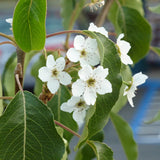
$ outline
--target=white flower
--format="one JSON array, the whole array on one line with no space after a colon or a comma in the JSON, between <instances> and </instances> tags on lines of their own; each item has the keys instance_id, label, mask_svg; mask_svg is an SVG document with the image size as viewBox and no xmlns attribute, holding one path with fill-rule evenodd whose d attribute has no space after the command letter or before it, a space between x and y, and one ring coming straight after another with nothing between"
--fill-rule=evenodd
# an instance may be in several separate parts
<instances>
[{"instance_id":1,"label":"white flower","mask_svg":"<svg viewBox=\"0 0 160 160\"><path fill-rule=\"evenodd\" d=\"M93 24L95 23L90 23L88 30L90 31L94 31L100 33L108 38L108 33L105 29L104 27L98 27L95 25Z\"/></svg>"},{"instance_id":2,"label":"white flower","mask_svg":"<svg viewBox=\"0 0 160 160\"><path fill-rule=\"evenodd\" d=\"M85 102L83 98L81 97L76 97L72 96L71 99L70 99L66 102L62 104L60 108L61 108L62 111L69 112L69 113L73 112L73 119L77 122L79 126L83 123L86 115L86 111L89 107Z\"/></svg>"},{"instance_id":3,"label":"white flower","mask_svg":"<svg viewBox=\"0 0 160 160\"><path fill-rule=\"evenodd\" d=\"M10 30L12 30L12 28L13 18L8 18L7 17L6 22L10 24L11 26Z\"/></svg>"},{"instance_id":4,"label":"white flower","mask_svg":"<svg viewBox=\"0 0 160 160\"><path fill-rule=\"evenodd\" d=\"M80 61L81 66L88 64L94 66L99 64L100 62L100 58L97 45L96 39L93 39L89 38L85 39L83 36L79 35L77 35L74 40L74 48L70 48L67 52L67 56L69 60L73 62L77 62Z\"/></svg>"},{"instance_id":5,"label":"white flower","mask_svg":"<svg viewBox=\"0 0 160 160\"><path fill-rule=\"evenodd\" d=\"M127 55L127 54L129 51L131 47L129 42L125 41L126 40L121 40L124 36L124 34L120 34L117 40L117 44L118 50L120 57L120 58L123 64L124 62L125 65L129 64L133 64L133 62L130 57L130 56Z\"/></svg>"},{"instance_id":6,"label":"white flower","mask_svg":"<svg viewBox=\"0 0 160 160\"><path fill-rule=\"evenodd\" d=\"M90 105L94 105L96 101L97 95L96 93L103 95L107 93L111 93L112 91L112 86L110 82L106 79L105 78L107 77L108 73L108 68L104 69L103 68L102 66L99 66L93 70L92 70L91 66L87 65L86 65L78 72L80 79L79 79L75 82L74 82L72 86L72 90L73 96L83 96L86 103L86 104Z\"/></svg>"},{"instance_id":7,"label":"white flower","mask_svg":"<svg viewBox=\"0 0 160 160\"><path fill-rule=\"evenodd\" d=\"M148 77L147 75L142 74L142 72L140 72L136 74L132 77L132 81L131 81L129 86L126 86L125 90L124 88L124 96L127 95L127 98L131 106L134 107L133 101L132 98L135 97L135 91L137 90L137 86L141 85L141 84L145 83L145 82Z\"/></svg>"},{"instance_id":8,"label":"white flower","mask_svg":"<svg viewBox=\"0 0 160 160\"><path fill-rule=\"evenodd\" d=\"M39 73L38 77L44 82L47 82L47 86L51 93L56 93L60 85L60 83L64 85L67 85L71 83L71 76L67 73L63 71L65 66L65 59L62 57L59 58L55 61L53 56L51 55L50 54L47 58L46 65L46 67L42 67L39 69Z\"/></svg>"}]
</instances>

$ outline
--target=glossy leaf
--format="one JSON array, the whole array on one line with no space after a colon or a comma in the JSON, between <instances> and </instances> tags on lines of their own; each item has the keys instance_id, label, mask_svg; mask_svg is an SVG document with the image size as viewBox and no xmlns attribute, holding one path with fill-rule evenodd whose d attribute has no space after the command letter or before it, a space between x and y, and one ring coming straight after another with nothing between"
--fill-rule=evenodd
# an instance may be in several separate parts
<instances>
[{"instance_id":1,"label":"glossy leaf","mask_svg":"<svg viewBox=\"0 0 160 160\"><path fill-rule=\"evenodd\" d=\"M116 103L112 109L112 111L116 113L120 111L125 105L127 101L127 97L125 96L124 95L124 90L126 86L126 85L122 83L122 85L120 91L119 97ZM121 67L121 72L122 80L126 82L127 82L131 81L132 77L132 74L130 69L129 66L122 64Z\"/></svg>"},{"instance_id":2,"label":"glossy leaf","mask_svg":"<svg viewBox=\"0 0 160 160\"><path fill-rule=\"evenodd\" d=\"M91 146L95 153L97 158L97 160L113 160L113 151L104 143L97 141L88 141L89 145Z\"/></svg>"},{"instance_id":3,"label":"glossy leaf","mask_svg":"<svg viewBox=\"0 0 160 160\"><path fill-rule=\"evenodd\" d=\"M92 148L87 144L86 144L80 148L77 152L75 159L76 160L92 160L96 156ZM102 142L104 138L104 132L102 131L98 133L91 138L91 140Z\"/></svg>"},{"instance_id":4,"label":"glossy leaf","mask_svg":"<svg viewBox=\"0 0 160 160\"><path fill-rule=\"evenodd\" d=\"M0 117L2 115L3 111L3 101L4 100L0 99ZM1 76L0 78L0 97L2 97L3 96L2 91Z\"/></svg>"},{"instance_id":5,"label":"glossy leaf","mask_svg":"<svg viewBox=\"0 0 160 160\"><path fill-rule=\"evenodd\" d=\"M46 0L19 0L14 11L13 20L13 33L15 40L18 45L23 51L28 52L32 50L40 50L44 48L45 42L46 33L45 30L46 8Z\"/></svg>"},{"instance_id":6,"label":"glossy leaf","mask_svg":"<svg viewBox=\"0 0 160 160\"><path fill-rule=\"evenodd\" d=\"M158 6L150 7L149 6L149 10L153 12L154 13L160 14L160 5L156 5Z\"/></svg>"},{"instance_id":7,"label":"glossy leaf","mask_svg":"<svg viewBox=\"0 0 160 160\"><path fill-rule=\"evenodd\" d=\"M158 55L160 56L160 48L151 46L150 49Z\"/></svg>"},{"instance_id":8,"label":"glossy leaf","mask_svg":"<svg viewBox=\"0 0 160 160\"><path fill-rule=\"evenodd\" d=\"M149 123L147 124L153 123L157 121L160 121L160 111L158 111L154 117L150 120L144 123Z\"/></svg>"},{"instance_id":9,"label":"glossy leaf","mask_svg":"<svg viewBox=\"0 0 160 160\"><path fill-rule=\"evenodd\" d=\"M128 159L129 160L137 160L138 155L138 151L136 142L134 141L133 136L132 130L128 123L124 120L118 115L112 112L110 115L111 120L114 125L120 139L120 140L125 152Z\"/></svg>"},{"instance_id":10,"label":"glossy leaf","mask_svg":"<svg viewBox=\"0 0 160 160\"><path fill-rule=\"evenodd\" d=\"M108 121L108 116L112 108L115 104L118 99L119 95L120 88L122 83L121 79L120 74L121 63L118 55L117 50L113 42L104 36L98 33L88 32L90 31L86 31L84 32L89 34L97 40L98 44L101 54L101 65L105 68L109 68L109 74L107 77L107 79L111 82L112 86L112 93L107 94L103 95L98 95L96 102L96 104L90 109L92 110L94 109L95 111L91 113L92 114L87 113L88 117L87 116L86 122L82 136L79 143L79 146L85 142L86 140L90 138L97 133L102 130Z\"/></svg>"},{"instance_id":11,"label":"glossy leaf","mask_svg":"<svg viewBox=\"0 0 160 160\"><path fill-rule=\"evenodd\" d=\"M58 91L58 94L53 97L48 103L48 107L50 107L53 112L55 116L55 120L59 121L60 122L66 126L70 128L75 131L77 131L78 127L75 121L73 120L72 115L71 113L61 111L60 108L61 104L65 102L67 102L68 98L69 100L71 96L69 91L67 87L65 86L61 86ZM64 137L67 141L71 141L70 140L73 136L74 135L68 132L69 131L64 130Z\"/></svg>"},{"instance_id":12,"label":"glossy leaf","mask_svg":"<svg viewBox=\"0 0 160 160\"><path fill-rule=\"evenodd\" d=\"M14 72L16 67L17 61L16 53L13 53L5 65L5 66L2 77L2 82L4 90L5 97L6 96L14 96L15 94L15 83ZM37 54L37 51L34 51L30 52L25 55L24 70L24 76L26 71L26 70L29 63L32 57L36 54Z\"/></svg>"},{"instance_id":13,"label":"glossy leaf","mask_svg":"<svg viewBox=\"0 0 160 160\"><path fill-rule=\"evenodd\" d=\"M54 117L51 111L36 97L32 94L28 92L19 92L11 102L8 106L4 113L0 118L0 159L7 160L26 160L24 159L33 160L40 160L44 159L51 160L61 160L63 154L65 150L64 143L57 131L54 125L54 120L53 122Z\"/></svg>"}]
</instances>

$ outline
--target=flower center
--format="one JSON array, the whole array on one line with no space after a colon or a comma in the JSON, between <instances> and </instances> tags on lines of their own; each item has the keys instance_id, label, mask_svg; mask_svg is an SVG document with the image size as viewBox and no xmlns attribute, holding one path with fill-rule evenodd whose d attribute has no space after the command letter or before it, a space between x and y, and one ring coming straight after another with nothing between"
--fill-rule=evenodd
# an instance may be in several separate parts
<instances>
[{"instance_id":1,"label":"flower center","mask_svg":"<svg viewBox=\"0 0 160 160\"><path fill-rule=\"evenodd\" d=\"M55 77L57 76L59 72L58 73L57 69L53 69L52 72L52 76Z\"/></svg>"},{"instance_id":2,"label":"flower center","mask_svg":"<svg viewBox=\"0 0 160 160\"><path fill-rule=\"evenodd\" d=\"M94 80L96 79L90 78L91 79L87 80L87 83L89 87L94 86L96 81Z\"/></svg>"},{"instance_id":3,"label":"flower center","mask_svg":"<svg viewBox=\"0 0 160 160\"><path fill-rule=\"evenodd\" d=\"M85 50L82 50L81 53L81 57L87 56L85 55L87 54Z\"/></svg>"},{"instance_id":4,"label":"flower center","mask_svg":"<svg viewBox=\"0 0 160 160\"><path fill-rule=\"evenodd\" d=\"M117 50L120 57L121 55L121 54L119 46L116 44Z\"/></svg>"},{"instance_id":5,"label":"flower center","mask_svg":"<svg viewBox=\"0 0 160 160\"><path fill-rule=\"evenodd\" d=\"M85 107L85 102L83 101L81 101L76 104L77 108Z\"/></svg>"},{"instance_id":6,"label":"flower center","mask_svg":"<svg viewBox=\"0 0 160 160\"><path fill-rule=\"evenodd\" d=\"M125 91L129 91L133 83L133 77L130 83L131 84L126 85L128 86L128 89Z\"/></svg>"}]
</instances>

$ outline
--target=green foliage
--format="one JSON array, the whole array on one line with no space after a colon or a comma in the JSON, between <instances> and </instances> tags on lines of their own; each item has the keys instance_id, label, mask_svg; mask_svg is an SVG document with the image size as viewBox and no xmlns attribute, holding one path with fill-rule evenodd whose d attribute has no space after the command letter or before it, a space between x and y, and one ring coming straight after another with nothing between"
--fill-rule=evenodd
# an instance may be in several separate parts
<instances>
[{"instance_id":1,"label":"green foliage","mask_svg":"<svg viewBox=\"0 0 160 160\"><path fill-rule=\"evenodd\" d=\"M3 101L4 100L0 99L0 117L2 115L3 111ZM2 91L1 76L0 78L0 97L2 97L3 96Z\"/></svg>"},{"instance_id":2,"label":"green foliage","mask_svg":"<svg viewBox=\"0 0 160 160\"><path fill-rule=\"evenodd\" d=\"M45 42L45 38L46 34L45 29L46 9L46 0L19 0L14 11L13 20L13 33L15 40L17 44L23 51L28 52L32 50L40 50L44 48Z\"/></svg>"},{"instance_id":3,"label":"green foliage","mask_svg":"<svg viewBox=\"0 0 160 160\"><path fill-rule=\"evenodd\" d=\"M95 153L97 158L97 160L113 160L113 153L111 149L104 143L97 141L90 141L92 140L88 141L88 144L91 146Z\"/></svg>"},{"instance_id":4,"label":"green foliage","mask_svg":"<svg viewBox=\"0 0 160 160\"><path fill-rule=\"evenodd\" d=\"M103 95L98 95L95 106L95 111L90 114L88 113L89 118L86 121L86 122L82 136L79 142L79 146L83 143L89 138L90 138L98 132L101 131L108 121L108 116L112 108L115 104L119 96L119 91L122 83L120 75L120 69L121 65L120 60L118 55L117 50L113 42L104 36L98 33L94 33L87 31L84 32L89 34L97 40L99 46L101 54L101 63L104 68L109 68L109 74L107 78L111 83L112 85L112 93L107 94ZM93 110L93 107L91 107L91 110Z\"/></svg>"},{"instance_id":5,"label":"green foliage","mask_svg":"<svg viewBox=\"0 0 160 160\"><path fill-rule=\"evenodd\" d=\"M119 115L112 112L111 111L110 117L114 125L120 139L125 152L128 159L129 160L136 160L138 156L138 152L137 145L133 138L133 134L131 129L127 122L120 117Z\"/></svg>"},{"instance_id":6,"label":"green foliage","mask_svg":"<svg viewBox=\"0 0 160 160\"><path fill-rule=\"evenodd\" d=\"M150 120L145 123L148 123L149 124L160 120L160 111L158 111L154 117Z\"/></svg>"},{"instance_id":7,"label":"green foliage","mask_svg":"<svg viewBox=\"0 0 160 160\"><path fill-rule=\"evenodd\" d=\"M14 98L8 106L4 113L0 118L0 139L1 137L0 144L0 158L4 160L10 160L14 159L19 160L25 159L40 160L44 159L51 160L61 160L62 156L64 153L64 143L63 141L57 132L53 120L54 118L52 113L42 102L38 100L35 96L28 92L19 92Z\"/></svg>"},{"instance_id":8,"label":"green foliage","mask_svg":"<svg viewBox=\"0 0 160 160\"><path fill-rule=\"evenodd\" d=\"M86 144L82 146L78 151L76 155L75 160L92 160L96 156L92 148L87 144ZM90 140L92 140L102 142L104 138L104 132L102 131L93 136Z\"/></svg>"},{"instance_id":9,"label":"green foliage","mask_svg":"<svg viewBox=\"0 0 160 160\"><path fill-rule=\"evenodd\" d=\"M160 48L151 46L152 47L150 47L152 51L153 51L158 55L160 56Z\"/></svg>"},{"instance_id":10,"label":"green foliage","mask_svg":"<svg viewBox=\"0 0 160 160\"><path fill-rule=\"evenodd\" d=\"M72 128L72 130L77 131L78 127L75 121L73 120L72 115L71 113L61 111L60 108L61 104L65 102L67 102L67 101L71 96L71 95L67 87L65 86L61 86L58 91L58 94L53 97L51 101L48 102L48 107L50 107L55 116L55 120L59 121L60 122L66 126L70 128ZM73 135L74 134L69 133L69 132L64 130L64 138L69 141L70 141Z\"/></svg>"},{"instance_id":11,"label":"green foliage","mask_svg":"<svg viewBox=\"0 0 160 160\"><path fill-rule=\"evenodd\" d=\"M153 12L154 13L160 14L160 5L156 5L158 6L150 7L149 6L149 10Z\"/></svg>"}]
</instances>

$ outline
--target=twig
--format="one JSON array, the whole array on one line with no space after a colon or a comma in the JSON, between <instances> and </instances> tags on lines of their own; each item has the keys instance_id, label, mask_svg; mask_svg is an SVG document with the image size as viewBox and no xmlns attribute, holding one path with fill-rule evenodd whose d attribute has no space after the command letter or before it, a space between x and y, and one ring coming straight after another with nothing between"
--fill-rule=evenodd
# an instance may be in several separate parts
<instances>
[{"instance_id":1,"label":"twig","mask_svg":"<svg viewBox=\"0 0 160 160\"><path fill-rule=\"evenodd\" d=\"M9 44L11 44L15 46L17 45L10 41L3 41L5 42L1 42L0 45Z\"/></svg>"},{"instance_id":2,"label":"twig","mask_svg":"<svg viewBox=\"0 0 160 160\"><path fill-rule=\"evenodd\" d=\"M23 89L20 82L19 78L19 74L16 74L15 77L16 81L20 91L23 91Z\"/></svg>"},{"instance_id":3,"label":"twig","mask_svg":"<svg viewBox=\"0 0 160 160\"><path fill-rule=\"evenodd\" d=\"M0 32L0 36L1 36L10 40L15 43L15 41L13 37Z\"/></svg>"},{"instance_id":4,"label":"twig","mask_svg":"<svg viewBox=\"0 0 160 160\"><path fill-rule=\"evenodd\" d=\"M113 3L114 0L107 0L103 8L102 9L102 10L99 15L98 15L96 19L95 24L100 27L101 26L104 24L105 20L110 8L112 3Z\"/></svg>"},{"instance_id":5,"label":"twig","mask_svg":"<svg viewBox=\"0 0 160 160\"><path fill-rule=\"evenodd\" d=\"M81 136L77 133L64 125L61 123L55 120L54 119L55 124L61 127L71 133L79 138L81 138Z\"/></svg>"},{"instance_id":6,"label":"twig","mask_svg":"<svg viewBox=\"0 0 160 160\"><path fill-rule=\"evenodd\" d=\"M14 98L13 97L3 96L4 97L0 97L0 99L6 100L10 100Z\"/></svg>"}]
</instances>

